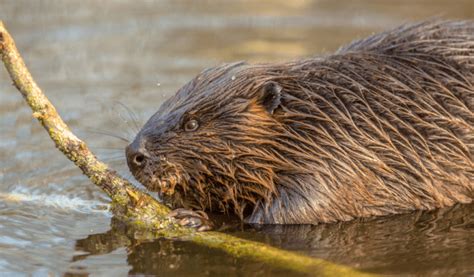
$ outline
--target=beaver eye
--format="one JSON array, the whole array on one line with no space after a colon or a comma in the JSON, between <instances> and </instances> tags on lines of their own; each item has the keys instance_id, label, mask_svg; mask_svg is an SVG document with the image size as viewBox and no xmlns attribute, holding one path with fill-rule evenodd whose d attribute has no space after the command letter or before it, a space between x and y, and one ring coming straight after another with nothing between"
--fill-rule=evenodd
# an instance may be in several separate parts
<instances>
[{"instance_id":1,"label":"beaver eye","mask_svg":"<svg viewBox=\"0 0 474 277\"><path fill-rule=\"evenodd\" d=\"M199 126L198 121L194 119L190 119L192 120L187 121L184 126L185 131L193 131L197 130L197 129Z\"/></svg>"}]
</instances>

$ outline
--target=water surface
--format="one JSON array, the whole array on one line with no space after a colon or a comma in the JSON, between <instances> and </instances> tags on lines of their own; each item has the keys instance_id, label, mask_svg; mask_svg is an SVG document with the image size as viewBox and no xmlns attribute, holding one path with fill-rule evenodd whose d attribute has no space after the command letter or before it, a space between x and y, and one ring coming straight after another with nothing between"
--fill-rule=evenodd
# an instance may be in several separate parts
<instances>
[{"instance_id":1,"label":"water surface","mask_svg":"<svg viewBox=\"0 0 474 277\"><path fill-rule=\"evenodd\" d=\"M6 23L35 78L70 126L101 157L129 178L123 155L124 141L116 137L132 138L137 128L123 104L136 113L140 125L159 107L160 103L204 68L230 61L270 62L287 60L327 53L352 40L399 24L436 16L447 18L474 18L474 1L369 1L203 1L106 1L5 1L0 1L0 19ZM5 71L0 69L0 272L7 273L124 275L128 273L166 275L287 276L294 273L238 258L188 242L164 240L144 240L114 220L107 210L108 199L64 157L55 148L46 133L32 117L19 93L15 91ZM368 220L317 226L237 226L226 231L232 234L375 273L403 275L474 275L474 205L459 205L448 209Z\"/></svg>"}]
</instances>

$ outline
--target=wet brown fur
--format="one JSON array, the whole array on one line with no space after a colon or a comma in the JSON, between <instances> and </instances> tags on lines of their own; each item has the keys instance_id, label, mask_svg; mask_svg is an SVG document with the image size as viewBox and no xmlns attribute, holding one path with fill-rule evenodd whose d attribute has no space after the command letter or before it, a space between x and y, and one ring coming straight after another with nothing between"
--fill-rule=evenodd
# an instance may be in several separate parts
<instances>
[{"instance_id":1,"label":"wet brown fur","mask_svg":"<svg viewBox=\"0 0 474 277\"><path fill-rule=\"evenodd\" d=\"M431 21L412 25L407 25L351 43L329 56L276 64L259 64L233 63L205 70L166 101L142 129L135 140L147 153L147 166L140 170L132 170L137 179L150 189L162 192L165 199L175 206L236 213L248 222L293 224L343 221L355 218L401 213L419 209L424 210L471 202L474 197L474 21ZM271 81L281 86L281 100L274 111L269 112L262 103L264 88ZM196 131L185 131L182 126L192 118L200 123Z\"/></svg>"}]
</instances>

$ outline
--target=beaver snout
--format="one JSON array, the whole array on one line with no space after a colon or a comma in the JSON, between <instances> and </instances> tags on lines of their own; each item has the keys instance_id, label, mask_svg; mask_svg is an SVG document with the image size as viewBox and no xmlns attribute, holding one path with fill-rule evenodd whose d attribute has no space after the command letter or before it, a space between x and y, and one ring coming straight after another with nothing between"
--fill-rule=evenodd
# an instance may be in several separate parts
<instances>
[{"instance_id":1,"label":"beaver snout","mask_svg":"<svg viewBox=\"0 0 474 277\"><path fill-rule=\"evenodd\" d=\"M126 148L126 155L127 163L132 173L134 174L139 170L143 169L146 163L146 161L148 157L146 150L140 144L135 141L133 143L129 144Z\"/></svg>"}]
</instances>

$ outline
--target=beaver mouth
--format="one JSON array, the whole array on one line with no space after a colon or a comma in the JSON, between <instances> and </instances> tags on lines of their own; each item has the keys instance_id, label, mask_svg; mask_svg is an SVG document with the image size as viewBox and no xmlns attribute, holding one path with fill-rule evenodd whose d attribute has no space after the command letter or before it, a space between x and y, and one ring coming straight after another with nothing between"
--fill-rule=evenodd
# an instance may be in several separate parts
<instances>
[{"instance_id":1,"label":"beaver mouth","mask_svg":"<svg viewBox=\"0 0 474 277\"><path fill-rule=\"evenodd\" d=\"M152 170L147 168L144 170L135 174L135 178L145 187L150 191L158 193L158 200L173 209L180 208L185 208L189 209L202 207L195 200L196 195L189 190L186 190L186 176L181 173L176 166L169 164L167 166Z\"/></svg>"},{"instance_id":2,"label":"beaver mouth","mask_svg":"<svg viewBox=\"0 0 474 277\"><path fill-rule=\"evenodd\" d=\"M173 195L176 187L181 180L181 174L173 167L160 168L153 170L148 167L144 170L140 172L136 172L135 177L139 182L149 190L153 192L157 192L161 199L164 195Z\"/></svg>"},{"instance_id":3,"label":"beaver mouth","mask_svg":"<svg viewBox=\"0 0 474 277\"><path fill-rule=\"evenodd\" d=\"M158 193L158 196L161 201L168 206L173 209L179 208L194 209L201 209L203 208L196 199L198 199L198 195L197 195L192 191L185 191L185 185L181 183L182 179L181 175L173 174L169 174L165 175L159 175L159 177L153 176L150 178L149 182L145 187L152 187L155 189L149 189Z\"/></svg>"}]
</instances>

